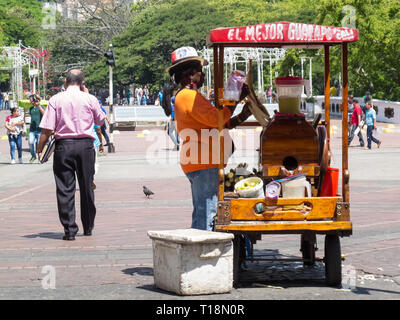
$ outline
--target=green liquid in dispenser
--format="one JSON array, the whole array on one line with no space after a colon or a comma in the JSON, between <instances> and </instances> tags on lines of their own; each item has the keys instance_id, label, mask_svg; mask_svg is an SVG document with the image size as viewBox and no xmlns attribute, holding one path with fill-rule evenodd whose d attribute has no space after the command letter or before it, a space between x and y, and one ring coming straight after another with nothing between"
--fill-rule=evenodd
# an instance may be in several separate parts
<instances>
[{"instance_id":1,"label":"green liquid in dispenser","mask_svg":"<svg viewBox=\"0 0 400 320\"><path fill-rule=\"evenodd\" d=\"M282 113L300 113L300 104L301 98L299 97L288 97L282 96L284 97L279 97L278 101L279 107L279 112Z\"/></svg>"}]
</instances>

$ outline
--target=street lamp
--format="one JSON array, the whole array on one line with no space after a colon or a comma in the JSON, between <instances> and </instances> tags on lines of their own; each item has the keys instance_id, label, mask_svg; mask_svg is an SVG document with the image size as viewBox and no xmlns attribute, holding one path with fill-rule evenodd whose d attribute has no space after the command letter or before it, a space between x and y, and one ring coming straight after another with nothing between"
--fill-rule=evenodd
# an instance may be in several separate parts
<instances>
[{"instance_id":1,"label":"street lamp","mask_svg":"<svg viewBox=\"0 0 400 320\"><path fill-rule=\"evenodd\" d=\"M305 60L308 59L309 59L310 64L309 66L309 70L310 88L310 94L312 95L313 90L312 83L312 57L301 57L301 68L302 78L304 78L304 74L303 65Z\"/></svg>"},{"instance_id":2,"label":"street lamp","mask_svg":"<svg viewBox=\"0 0 400 320\"><path fill-rule=\"evenodd\" d=\"M110 127L110 142L108 148L108 152L111 153L115 153L115 148L113 144L113 69L116 65L113 46L111 43L108 50L104 55L107 59L106 63L109 67L109 111L111 120Z\"/></svg>"}]
</instances>

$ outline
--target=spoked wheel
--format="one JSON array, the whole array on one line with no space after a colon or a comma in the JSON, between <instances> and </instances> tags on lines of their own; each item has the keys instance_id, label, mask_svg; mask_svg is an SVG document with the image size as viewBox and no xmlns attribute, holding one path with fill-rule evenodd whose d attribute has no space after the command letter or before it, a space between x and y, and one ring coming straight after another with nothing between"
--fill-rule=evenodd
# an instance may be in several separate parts
<instances>
[{"instance_id":1,"label":"spoked wheel","mask_svg":"<svg viewBox=\"0 0 400 320\"><path fill-rule=\"evenodd\" d=\"M307 235L302 234L301 237L301 247L300 251L302 252L303 264L305 266L313 266L315 263L316 242L316 238L315 234L305 236Z\"/></svg>"},{"instance_id":2,"label":"spoked wheel","mask_svg":"<svg viewBox=\"0 0 400 320\"><path fill-rule=\"evenodd\" d=\"M326 281L329 286L338 286L341 284L342 280L341 255L341 251L340 240L338 235L326 235L325 240L325 258L324 256Z\"/></svg>"},{"instance_id":3,"label":"spoked wheel","mask_svg":"<svg viewBox=\"0 0 400 320\"><path fill-rule=\"evenodd\" d=\"M239 281L239 273L241 266L241 264L245 258L245 240L243 235L235 235L233 241L233 285L234 287L238 287Z\"/></svg>"}]
</instances>

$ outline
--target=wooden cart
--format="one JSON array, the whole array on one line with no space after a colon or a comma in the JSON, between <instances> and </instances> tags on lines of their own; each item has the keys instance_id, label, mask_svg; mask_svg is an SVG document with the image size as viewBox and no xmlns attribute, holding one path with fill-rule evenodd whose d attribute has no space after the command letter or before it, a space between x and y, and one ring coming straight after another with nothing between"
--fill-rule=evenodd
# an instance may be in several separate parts
<instances>
[{"instance_id":1,"label":"wooden cart","mask_svg":"<svg viewBox=\"0 0 400 320\"><path fill-rule=\"evenodd\" d=\"M312 187L312 197L302 198L255 199L229 197L224 188L224 145L222 133L220 137L219 190L218 201L218 211L215 221L215 231L234 233L234 284L238 285L240 264L245 258L245 234L254 243L261 238L261 234L301 234L300 249L302 253L302 260L305 265L314 265L316 258L316 233L325 235L325 254L324 259L327 284L334 286L339 285L342 279L340 237L352 235L352 224L350 220L348 152L348 44L358 40L358 33L356 29L332 27L286 22L277 22L258 25L230 28L219 28L210 31L209 44L213 49L215 106L219 109L219 132L223 130L222 108L229 103L223 99L224 47L251 47L324 49L325 75L325 119L320 123L317 118L313 123L307 122L301 114L297 114L292 117L274 116L263 129L260 138L260 175L265 183L283 177L281 169L284 165L282 158L293 157L297 166L306 176ZM340 45L342 52L342 75L343 99L341 108L342 118L342 195L320 197L321 186L330 160L329 140L330 135L330 47ZM261 213L255 210L255 206L261 203L264 209ZM308 210L292 209L304 205L308 206Z\"/></svg>"}]
</instances>

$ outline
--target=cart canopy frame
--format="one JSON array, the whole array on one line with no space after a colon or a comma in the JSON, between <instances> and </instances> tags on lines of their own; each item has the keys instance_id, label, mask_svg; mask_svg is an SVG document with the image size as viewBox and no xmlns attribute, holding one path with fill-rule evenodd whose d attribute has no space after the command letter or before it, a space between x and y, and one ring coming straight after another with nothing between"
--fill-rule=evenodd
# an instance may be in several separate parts
<instances>
[{"instance_id":1,"label":"cart canopy frame","mask_svg":"<svg viewBox=\"0 0 400 320\"><path fill-rule=\"evenodd\" d=\"M222 97L224 85L223 80L224 70L224 47L273 47L289 49L324 49L324 95L325 115L328 143L330 139L330 47L340 45L342 49L342 105L341 109L342 113L342 196L344 202L349 202L348 142L348 47L349 43L358 41L360 32L356 29L289 22L284 21L246 26L226 28L219 28L211 30L207 42L208 46L213 47L214 59L214 85L215 105L220 111L218 115L218 128L221 133L223 129ZM222 133L220 139L219 187L218 201L224 201L224 144Z\"/></svg>"}]
</instances>

